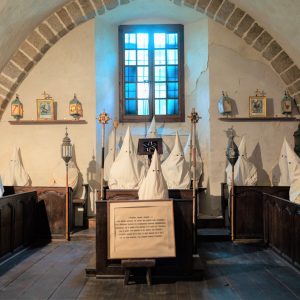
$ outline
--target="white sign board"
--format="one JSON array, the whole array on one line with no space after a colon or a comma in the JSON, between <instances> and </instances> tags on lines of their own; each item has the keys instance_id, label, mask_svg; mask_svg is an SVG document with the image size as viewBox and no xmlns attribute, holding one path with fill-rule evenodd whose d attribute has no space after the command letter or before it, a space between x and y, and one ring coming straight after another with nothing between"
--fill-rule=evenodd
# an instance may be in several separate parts
<instances>
[{"instance_id":1,"label":"white sign board","mask_svg":"<svg viewBox=\"0 0 300 300\"><path fill-rule=\"evenodd\" d=\"M108 201L108 259L148 258L165 257L176 257L174 231L173 200L154 200L146 201L134 200L130 201Z\"/></svg>"}]
</instances>

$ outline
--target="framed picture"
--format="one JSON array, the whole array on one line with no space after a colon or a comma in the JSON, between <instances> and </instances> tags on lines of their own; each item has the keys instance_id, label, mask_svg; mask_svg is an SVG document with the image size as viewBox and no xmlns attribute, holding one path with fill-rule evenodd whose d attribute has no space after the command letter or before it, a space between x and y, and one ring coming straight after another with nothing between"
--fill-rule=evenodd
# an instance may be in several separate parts
<instances>
[{"instance_id":1,"label":"framed picture","mask_svg":"<svg viewBox=\"0 0 300 300\"><path fill-rule=\"evenodd\" d=\"M250 96L249 99L249 117L266 117L266 96Z\"/></svg>"},{"instance_id":2,"label":"framed picture","mask_svg":"<svg viewBox=\"0 0 300 300\"><path fill-rule=\"evenodd\" d=\"M37 119L40 120L54 120L54 101L51 97L50 99L37 99Z\"/></svg>"}]
</instances>

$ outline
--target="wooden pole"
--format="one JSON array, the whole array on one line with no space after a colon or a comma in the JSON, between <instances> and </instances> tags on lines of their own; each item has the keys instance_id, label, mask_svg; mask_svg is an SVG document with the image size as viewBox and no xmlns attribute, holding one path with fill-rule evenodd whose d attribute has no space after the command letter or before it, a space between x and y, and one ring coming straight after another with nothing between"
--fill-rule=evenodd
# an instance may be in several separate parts
<instances>
[{"instance_id":1,"label":"wooden pole","mask_svg":"<svg viewBox=\"0 0 300 300\"><path fill-rule=\"evenodd\" d=\"M231 240L233 241L235 239L234 232L234 165L232 165L232 172L231 189L231 208L230 206L231 214L230 212L231 216L230 218L231 222Z\"/></svg>"},{"instance_id":2,"label":"wooden pole","mask_svg":"<svg viewBox=\"0 0 300 300\"><path fill-rule=\"evenodd\" d=\"M104 153L105 133L105 123L102 123L102 142L101 159L101 172L100 177L101 185L101 191L100 196L101 194L101 200L104 200Z\"/></svg>"},{"instance_id":3,"label":"wooden pole","mask_svg":"<svg viewBox=\"0 0 300 300\"><path fill-rule=\"evenodd\" d=\"M196 223L197 217L196 219L197 212L196 208L197 196L196 189L197 191L196 180L196 154L195 139L195 135L196 129L195 131L196 123L193 123L192 150L192 164L193 184L193 216L194 236L194 253L197 253L197 221Z\"/></svg>"},{"instance_id":4,"label":"wooden pole","mask_svg":"<svg viewBox=\"0 0 300 300\"><path fill-rule=\"evenodd\" d=\"M68 163L66 163L66 231L65 236L67 241L70 241L69 223L69 199L68 182Z\"/></svg>"}]
</instances>

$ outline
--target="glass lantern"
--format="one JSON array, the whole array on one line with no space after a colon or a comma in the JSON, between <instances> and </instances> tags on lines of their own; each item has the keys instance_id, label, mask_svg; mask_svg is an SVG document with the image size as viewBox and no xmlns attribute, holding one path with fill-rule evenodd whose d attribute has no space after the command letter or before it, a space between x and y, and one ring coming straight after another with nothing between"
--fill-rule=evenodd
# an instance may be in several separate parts
<instances>
[{"instance_id":1,"label":"glass lantern","mask_svg":"<svg viewBox=\"0 0 300 300\"><path fill-rule=\"evenodd\" d=\"M285 116L290 116L292 113L292 103L293 99L286 90L284 96L281 101L281 106L282 114L287 115Z\"/></svg>"},{"instance_id":2,"label":"glass lantern","mask_svg":"<svg viewBox=\"0 0 300 300\"><path fill-rule=\"evenodd\" d=\"M66 164L68 164L72 157L72 146L71 141L68 135L67 129L66 127L66 131L65 136L61 145L61 156L63 160L64 160Z\"/></svg>"},{"instance_id":3,"label":"glass lantern","mask_svg":"<svg viewBox=\"0 0 300 300\"><path fill-rule=\"evenodd\" d=\"M232 105L231 100L222 90L222 95L221 97L218 101L218 109L220 114L228 117L232 112Z\"/></svg>"},{"instance_id":4,"label":"glass lantern","mask_svg":"<svg viewBox=\"0 0 300 300\"><path fill-rule=\"evenodd\" d=\"M76 94L74 94L74 98L69 102L69 113L75 120L79 120L83 115L83 111L81 102L78 100Z\"/></svg>"},{"instance_id":5,"label":"glass lantern","mask_svg":"<svg viewBox=\"0 0 300 300\"><path fill-rule=\"evenodd\" d=\"M12 101L11 106L11 116L15 118L17 120L21 120L19 119L23 118L23 105L20 100L19 97L19 95L17 94L15 99Z\"/></svg>"}]
</instances>

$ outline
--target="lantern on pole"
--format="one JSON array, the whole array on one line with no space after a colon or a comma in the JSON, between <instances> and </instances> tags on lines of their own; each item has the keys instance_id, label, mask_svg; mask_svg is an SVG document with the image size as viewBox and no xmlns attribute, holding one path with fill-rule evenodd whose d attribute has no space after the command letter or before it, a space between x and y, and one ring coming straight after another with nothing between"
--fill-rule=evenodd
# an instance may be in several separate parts
<instances>
[{"instance_id":1,"label":"lantern on pole","mask_svg":"<svg viewBox=\"0 0 300 300\"><path fill-rule=\"evenodd\" d=\"M66 167L66 214L65 218L66 222L66 230L65 234L66 240L70 240L69 220L69 204L68 177L68 164L72 157L72 146L71 141L68 135L67 128L66 126L65 138L64 136L63 141L61 145L61 156L64 161L65 161Z\"/></svg>"},{"instance_id":2,"label":"lantern on pole","mask_svg":"<svg viewBox=\"0 0 300 300\"><path fill-rule=\"evenodd\" d=\"M16 98L12 101L11 106L11 116L15 118L17 120L21 120L19 119L23 118L23 105L20 100L18 94L16 94Z\"/></svg>"},{"instance_id":3,"label":"lantern on pole","mask_svg":"<svg viewBox=\"0 0 300 300\"><path fill-rule=\"evenodd\" d=\"M79 120L82 116L83 118L83 111L81 102L78 100L76 94L74 94L74 98L69 102L69 113L75 120Z\"/></svg>"},{"instance_id":4,"label":"lantern on pole","mask_svg":"<svg viewBox=\"0 0 300 300\"><path fill-rule=\"evenodd\" d=\"M237 146L234 141L234 137L233 128L232 128L228 130L229 134L229 138L227 147L226 152L226 156L228 160L232 167L231 189L231 200L230 211L231 231L231 240L234 240L234 166L239 156L239 151Z\"/></svg>"}]
</instances>

